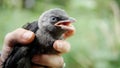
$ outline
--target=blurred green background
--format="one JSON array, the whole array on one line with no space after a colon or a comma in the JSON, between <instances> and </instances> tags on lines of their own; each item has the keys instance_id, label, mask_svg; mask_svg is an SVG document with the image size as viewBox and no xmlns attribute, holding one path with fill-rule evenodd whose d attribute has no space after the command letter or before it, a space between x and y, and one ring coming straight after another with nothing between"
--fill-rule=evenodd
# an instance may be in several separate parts
<instances>
[{"instance_id":1,"label":"blurred green background","mask_svg":"<svg viewBox=\"0 0 120 68\"><path fill-rule=\"evenodd\" d=\"M0 0L0 44L1 46L0 47L2 47L4 36L8 33L20 27L26 23L29 22L31 22L38 19L41 13L49 9L54 8L61 8L65 10L71 16L75 18L76 18L77 22L73 24L76 28L76 34L72 37L68 39L71 45L71 51L68 53L64 55L65 60L66 64L66 68L120 68L120 0Z\"/></svg>"}]
</instances>

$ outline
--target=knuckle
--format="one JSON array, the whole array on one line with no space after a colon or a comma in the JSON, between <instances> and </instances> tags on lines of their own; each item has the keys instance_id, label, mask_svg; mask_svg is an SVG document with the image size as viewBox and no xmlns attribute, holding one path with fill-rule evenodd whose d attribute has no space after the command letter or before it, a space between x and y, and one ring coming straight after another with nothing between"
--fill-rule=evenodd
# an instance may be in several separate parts
<instances>
[{"instance_id":1,"label":"knuckle","mask_svg":"<svg viewBox=\"0 0 120 68\"><path fill-rule=\"evenodd\" d=\"M6 41L7 40L12 36L12 32L8 33L7 33L4 39Z\"/></svg>"},{"instance_id":2,"label":"knuckle","mask_svg":"<svg viewBox=\"0 0 120 68\"><path fill-rule=\"evenodd\" d=\"M4 43L3 44L8 46L12 46L13 45L15 41L12 36L13 36L13 33L11 32L9 33L7 33L4 39Z\"/></svg>"}]
</instances>

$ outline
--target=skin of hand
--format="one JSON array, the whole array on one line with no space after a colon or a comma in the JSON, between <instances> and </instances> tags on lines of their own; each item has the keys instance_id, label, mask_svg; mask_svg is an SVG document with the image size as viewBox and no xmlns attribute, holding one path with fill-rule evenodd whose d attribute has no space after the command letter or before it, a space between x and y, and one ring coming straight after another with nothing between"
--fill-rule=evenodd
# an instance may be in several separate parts
<instances>
[{"instance_id":1,"label":"skin of hand","mask_svg":"<svg viewBox=\"0 0 120 68\"><path fill-rule=\"evenodd\" d=\"M55 68L63 65L64 64L64 60L62 56L62 54L66 53L70 51L70 44L68 42L61 40L56 40L54 44L53 43L53 48L61 53L57 54L49 54L35 55L32 59L32 61L33 63L47 66L51 68L52 68L56 67ZM0 57L0 64L2 64L8 56L12 50L12 49L16 43L27 44L31 43L34 39L35 36L33 32L26 30L22 28L19 28L14 31L9 33L5 36L5 37L2 50L2 53ZM32 65L32 68L40 68L40 67Z\"/></svg>"}]
</instances>

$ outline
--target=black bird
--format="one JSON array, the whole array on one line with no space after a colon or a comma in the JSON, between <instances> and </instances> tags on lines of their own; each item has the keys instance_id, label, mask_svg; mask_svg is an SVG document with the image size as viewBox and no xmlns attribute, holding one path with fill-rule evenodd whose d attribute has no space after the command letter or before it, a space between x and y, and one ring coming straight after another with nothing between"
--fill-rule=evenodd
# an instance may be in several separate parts
<instances>
[{"instance_id":1,"label":"black bird","mask_svg":"<svg viewBox=\"0 0 120 68\"><path fill-rule=\"evenodd\" d=\"M34 32L36 37L35 37L34 41L26 46L22 46L23 44L18 43L18 45L17 43L8 57L5 61L3 65L3 68L31 68L32 61L31 60L33 56L33 55L38 54L55 54L59 53L55 50L54 50L53 46L52 46L55 41L55 40L64 39L63 37L63 33L64 33L70 29L71 28L71 23L75 21L69 17L65 11L61 9L55 8L56 9L51 9L47 11L46 11L42 14L38 20L39 21L35 21L31 23L29 23L23 26L23 28ZM44 68L47 68L45 65Z\"/></svg>"}]
</instances>

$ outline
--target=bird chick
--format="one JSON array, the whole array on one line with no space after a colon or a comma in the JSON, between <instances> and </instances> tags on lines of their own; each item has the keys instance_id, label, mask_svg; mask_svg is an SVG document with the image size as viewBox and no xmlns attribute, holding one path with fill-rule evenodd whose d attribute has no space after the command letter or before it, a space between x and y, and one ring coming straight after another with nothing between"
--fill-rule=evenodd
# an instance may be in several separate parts
<instances>
[{"instance_id":1,"label":"bird chick","mask_svg":"<svg viewBox=\"0 0 120 68\"><path fill-rule=\"evenodd\" d=\"M46 11L39 17L38 21L35 21L31 23L29 23L23 26L23 28L31 31L35 33L35 37L34 41L26 46L22 46L24 45L19 43L17 44L16 44L11 53L6 60L3 65L3 68L31 68L32 60L31 62L32 57L36 54L56 54L59 52L57 51L53 48L53 43L57 40L62 40L66 38L67 37L71 36L74 32L75 29L74 29L73 25L70 24L73 22L75 22L75 20L68 16L66 12L64 10L56 8L57 9L51 9L47 11ZM45 65L44 68L47 68Z\"/></svg>"}]
</instances>

